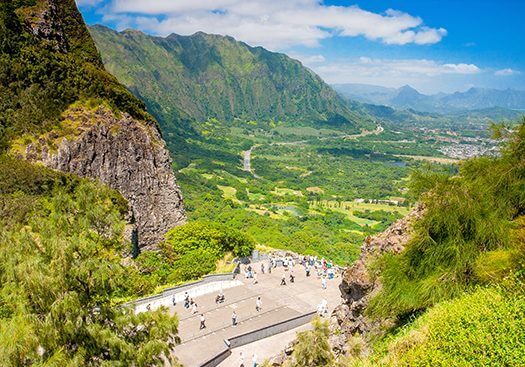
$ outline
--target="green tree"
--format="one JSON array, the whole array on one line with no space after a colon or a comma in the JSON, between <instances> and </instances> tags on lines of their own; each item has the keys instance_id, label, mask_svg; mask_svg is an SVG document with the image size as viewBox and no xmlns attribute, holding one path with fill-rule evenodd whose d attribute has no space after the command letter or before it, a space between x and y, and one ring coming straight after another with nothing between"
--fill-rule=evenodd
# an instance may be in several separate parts
<instances>
[{"instance_id":1,"label":"green tree","mask_svg":"<svg viewBox=\"0 0 525 367\"><path fill-rule=\"evenodd\" d=\"M0 197L6 200L31 197L29 212L20 223L5 217L2 206L0 211L0 365L8 367L36 365L55 366L127 366L131 365L142 366L164 365L163 355L169 358L171 348L178 342L177 331L178 319L161 310L136 315L132 309L114 304L115 296L135 294L134 281L138 276L133 267L122 265L123 242L122 233L124 226L123 211L115 192L101 185L53 172L41 167L32 166L32 171L24 168L11 171L32 173L22 182L28 182L27 186L20 186L17 193L11 194L12 189L3 186ZM1 182L5 183L10 180L2 176L10 170L5 170L0 173ZM30 166L28 163L15 161L15 165ZM23 193L26 188L31 194ZM56 181L50 180L55 175Z\"/></svg>"},{"instance_id":2,"label":"green tree","mask_svg":"<svg viewBox=\"0 0 525 367\"><path fill-rule=\"evenodd\" d=\"M334 357L328 340L329 336L329 331L328 322L317 317L312 321L313 329L306 331L297 334L297 343L295 346L290 360L285 363L285 367L315 367L324 366L328 367L334 364Z\"/></svg>"}]
</instances>

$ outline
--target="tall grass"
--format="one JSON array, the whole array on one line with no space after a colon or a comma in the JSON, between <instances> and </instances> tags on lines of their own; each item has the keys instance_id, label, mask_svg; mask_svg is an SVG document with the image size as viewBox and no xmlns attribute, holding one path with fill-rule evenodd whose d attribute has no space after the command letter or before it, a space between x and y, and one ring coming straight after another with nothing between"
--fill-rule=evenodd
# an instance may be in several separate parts
<instances>
[{"instance_id":1,"label":"tall grass","mask_svg":"<svg viewBox=\"0 0 525 367\"><path fill-rule=\"evenodd\" d=\"M372 299L368 312L378 316L399 316L412 313L435 304L440 301L456 297L474 285L494 281L519 267L518 260L522 243L512 239L511 232L518 225L516 219L525 212L525 121L518 127L502 149L502 155L497 158L479 158L468 160L461 165L458 175L452 176L418 173L413 175L411 186L416 195L426 190L420 198L427 208L424 217L415 225L414 233L405 250L399 255L385 255L375 264L381 272L380 280L383 286L381 292Z\"/></svg>"}]
</instances>

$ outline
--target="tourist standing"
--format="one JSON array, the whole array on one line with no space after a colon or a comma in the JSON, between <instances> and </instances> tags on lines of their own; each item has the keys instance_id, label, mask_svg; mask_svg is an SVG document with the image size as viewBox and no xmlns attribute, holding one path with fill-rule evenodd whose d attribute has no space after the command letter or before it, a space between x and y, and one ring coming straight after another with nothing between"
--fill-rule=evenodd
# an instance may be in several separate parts
<instances>
[{"instance_id":1,"label":"tourist standing","mask_svg":"<svg viewBox=\"0 0 525 367\"><path fill-rule=\"evenodd\" d=\"M254 270L253 277L253 282L254 286L256 284L258 284L257 275L257 274Z\"/></svg>"},{"instance_id":2,"label":"tourist standing","mask_svg":"<svg viewBox=\"0 0 525 367\"><path fill-rule=\"evenodd\" d=\"M257 355L254 353L252 357L252 367L257 367L258 363L257 365Z\"/></svg>"},{"instance_id":3,"label":"tourist standing","mask_svg":"<svg viewBox=\"0 0 525 367\"><path fill-rule=\"evenodd\" d=\"M326 277L323 277L322 280L322 289L326 289L327 287L327 281Z\"/></svg>"},{"instance_id":4,"label":"tourist standing","mask_svg":"<svg viewBox=\"0 0 525 367\"><path fill-rule=\"evenodd\" d=\"M172 305L175 306L176 306L176 298L175 294L173 294L172 299Z\"/></svg>"},{"instance_id":5,"label":"tourist standing","mask_svg":"<svg viewBox=\"0 0 525 367\"><path fill-rule=\"evenodd\" d=\"M205 328L206 328L205 322L206 320L203 314L201 314L200 317L200 330L204 329Z\"/></svg>"},{"instance_id":6,"label":"tourist standing","mask_svg":"<svg viewBox=\"0 0 525 367\"><path fill-rule=\"evenodd\" d=\"M192 309L191 313L193 314L196 314L198 311L197 304L192 300L191 299Z\"/></svg>"},{"instance_id":7,"label":"tourist standing","mask_svg":"<svg viewBox=\"0 0 525 367\"><path fill-rule=\"evenodd\" d=\"M184 306L187 310L190 306L190 301L188 292L185 292L184 295Z\"/></svg>"},{"instance_id":8,"label":"tourist standing","mask_svg":"<svg viewBox=\"0 0 525 367\"><path fill-rule=\"evenodd\" d=\"M258 297L256 301L256 311L259 312L261 311L262 307L262 302L260 297Z\"/></svg>"},{"instance_id":9,"label":"tourist standing","mask_svg":"<svg viewBox=\"0 0 525 367\"><path fill-rule=\"evenodd\" d=\"M232 326L235 327L237 326L237 315L235 311L233 311L232 314Z\"/></svg>"},{"instance_id":10,"label":"tourist standing","mask_svg":"<svg viewBox=\"0 0 525 367\"><path fill-rule=\"evenodd\" d=\"M242 352L240 352L239 359L239 367L245 367L244 362L244 357Z\"/></svg>"},{"instance_id":11,"label":"tourist standing","mask_svg":"<svg viewBox=\"0 0 525 367\"><path fill-rule=\"evenodd\" d=\"M264 263L261 263L261 268L260 266L261 272L261 274L265 274L265 268Z\"/></svg>"},{"instance_id":12,"label":"tourist standing","mask_svg":"<svg viewBox=\"0 0 525 367\"><path fill-rule=\"evenodd\" d=\"M283 274L281 280L281 281L280 285L283 286L283 285L286 286L286 277L284 273Z\"/></svg>"}]
</instances>

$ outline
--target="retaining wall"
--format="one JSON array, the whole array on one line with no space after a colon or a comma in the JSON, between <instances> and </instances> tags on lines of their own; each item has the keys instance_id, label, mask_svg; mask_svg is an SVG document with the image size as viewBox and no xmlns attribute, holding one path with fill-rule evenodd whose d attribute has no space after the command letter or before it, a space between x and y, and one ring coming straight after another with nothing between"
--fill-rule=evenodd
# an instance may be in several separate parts
<instances>
[{"instance_id":1,"label":"retaining wall","mask_svg":"<svg viewBox=\"0 0 525 367\"><path fill-rule=\"evenodd\" d=\"M317 313L314 311L290 319L243 334L225 340L225 344L230 348L234 348L248 344L295 328L310 322Z\"/></svg>"},{"instance_id":2,"label":"retaining wall","mask_svg":"<svg viewBox=\"0 0 525 367\"><path fill-rule=\"evenodd\" d=\"M208 275L204 276L201 280L192 282L186 284L165 289L162 293L138 299L130 302L125 305L133 306L136 308L140 306L146 305L165 298L174 295L172 294L180 293L188 291L193 288L204 285L210 283L224 281L230 281L234 279L236 274L237 268L233 273L221 274L216 274ZM181 302L178 298L176 302Z\"/></svg>"}]
</instances>

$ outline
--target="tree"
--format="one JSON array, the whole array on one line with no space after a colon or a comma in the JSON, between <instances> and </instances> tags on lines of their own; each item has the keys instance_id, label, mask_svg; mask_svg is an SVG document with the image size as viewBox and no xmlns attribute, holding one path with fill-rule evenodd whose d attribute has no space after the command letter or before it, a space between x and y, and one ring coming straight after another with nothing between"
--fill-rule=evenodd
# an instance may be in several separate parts
<instances>
[{"instance_id":1,"label":"tree","mask_svg":"<svg viewBox=\"0 0 525 367\"><path fill-rule=\"evenodd\" d=\"M33 200L29 215L24 216L21 223L5 217L0 207L0 311L0 365L8 367L33 365L88 366L159 366L164 365L163 355L170 359L170 350L179 340L177 336L178 320L163 310L137 314L131 308L116 305L114 299L120 295L135 295L134 282L138 275L133 267L122 265L123 240L122 233L124 226L123 215L114 191L95 183L56 173L57 181L48 187L41 187L30 195L20 191L12 195L4 186L0 196L5 198L31 196ZM34 180L49 183L50 171L33 165ZM22 190L36 186L28 183ZM17 165L30 165L18 161Z\"/></svg>"},{"instance_id":2,"label":"tree","mask_svg":"<svg viewBox=\"0 0 525 367\"><path fill-rule=\"evenodd\" d=\"M329 329L327 321L322 321L318 316L312 321L313 329L306 331L297 334L297 343L292 354L292 358L285 363L285 367L314 367L323 366L328 367L334 364L334 357L328 340L329 336Z\"/></svg>"}]
</instances>

